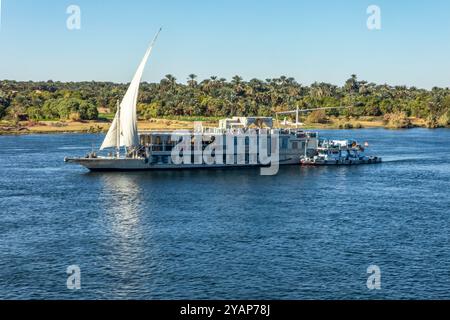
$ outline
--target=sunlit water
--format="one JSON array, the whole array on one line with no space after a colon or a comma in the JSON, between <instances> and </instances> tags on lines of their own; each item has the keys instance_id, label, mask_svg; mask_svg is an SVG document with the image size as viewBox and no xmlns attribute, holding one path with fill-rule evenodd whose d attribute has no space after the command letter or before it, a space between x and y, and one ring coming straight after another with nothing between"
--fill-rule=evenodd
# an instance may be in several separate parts
<instances>
[{"instance_id":1,"label":"sunlit water","mask_svg":"<svg viewBox=\"0 0 450 320\"><path fill-rule=\"evenodd\" d=\"M214 171L114 173L89 173L85 169L62 163L65 155L83 155L102 141L102 135L0 136L0 298L13 299L209 299L323 299L450 298L450 130L433 130L415 129L406 131L364 130L323 132L328 137L346 137L370 142L372 153L383 157L386 161L380 165L344 167L302 168L298 166L283 167L278 175L273 177L260 176L257 169ZM66 268L70 265L80 265L82 290L68 291ZM381 268L381 290L367 290L367 267L373 263Z\"/></svg>"}]
</instances>

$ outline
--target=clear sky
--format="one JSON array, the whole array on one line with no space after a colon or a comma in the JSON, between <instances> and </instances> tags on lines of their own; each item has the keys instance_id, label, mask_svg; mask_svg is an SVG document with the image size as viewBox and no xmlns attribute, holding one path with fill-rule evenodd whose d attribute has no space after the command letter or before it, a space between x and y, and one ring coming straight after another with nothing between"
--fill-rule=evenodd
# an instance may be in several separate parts
<instances>
[{"instance_id":1,"label":"clear sky","mask_svg":"<svg viewBox=\"0 0 450 320\"><path fill-rule=\"evenodd\" d=\"M450 1L445 0L193 0L1 0L2 13L0 36L0 79L27 80L50 80L73 81L90 80L126 82L130 80L150 41L161 25L163 30L144 76L145 81L158 81L167 74L173 74L183 83L191 72L201 79L214 75L229 79L237 73L248 80L255 77L262 79L277 77L281 75L292 76L305 85L319 80L341 85L353 72L366 81L430 88L434 86L450 87ZM69 31L66 26L67 7L73 4L81 8L81 30ZM368 16L367 7L373 4L381 8L381 30L368 30L366 23Z\"/></svg>"}]
</instances>

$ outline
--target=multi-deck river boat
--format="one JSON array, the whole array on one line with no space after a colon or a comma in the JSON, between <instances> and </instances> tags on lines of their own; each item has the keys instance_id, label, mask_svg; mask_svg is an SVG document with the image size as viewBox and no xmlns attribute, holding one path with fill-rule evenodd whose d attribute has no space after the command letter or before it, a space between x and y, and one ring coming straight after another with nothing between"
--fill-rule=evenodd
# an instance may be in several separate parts
<instances>
[{"instance_id":1,"label":"multi-deck river boat","mask_svg":"<svg viewBox=\"0 0 450 320\"><path fill-rule=\"evenodd\" d=\"M252 117L234 117L236 118L222 120L218 128L198 128L192 131L166 131L138 132L138 143L134 146L118 147L104 156L98 155L96 151L80 158L66 158L65 162L80 164L93 171L140 170L188 169L209 168L254 167L268 166L276 162L280 165L298 165L303 157L314 154L318 144L318 132L308 132L298 129L275 129L272 125L272 118Z\"/></svg>"},{"instance_id":2,"label":"multi-deck river boat","mask_svg":"<svg viewBox=\"0 0 450 320\"><path fill-rule=\"evenodd\" d=\"M200 125L192 131L186 131L138 132L136 107L140 83L144 70L159 32L147 50L143 59L137 70L123 99L118 105L116 115L100 149L107 155L101 155L94 151L83 157L66 157L64 162L78 164L94 171L188 169L207 168L254 167L264 167L305 163L309 161L313 164L321 163L321 156L317 154L319 143L318 134L314 132L306 132L300 129L278 129L273 127L273 118L263 117L237 117L221 120L217 128L204 128ZM322 162L327 164L328 160Z\"/></svg>"}]
</instances>

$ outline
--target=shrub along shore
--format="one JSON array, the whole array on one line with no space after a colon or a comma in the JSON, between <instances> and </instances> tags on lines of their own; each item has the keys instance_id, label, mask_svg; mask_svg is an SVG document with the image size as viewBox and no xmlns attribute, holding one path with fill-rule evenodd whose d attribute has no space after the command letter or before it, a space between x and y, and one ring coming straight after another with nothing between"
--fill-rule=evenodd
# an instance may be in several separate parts
<instances>
[{"instance_id":1,"label":"shrub along shore","mask_svg":"<svg viewBox=\"0 0 450 320\"><path fill-rule=\"evenodd\" d=\"M110 126L110 122L93 120L91 121L20 121L16 123L5 121L0 121L0 135L35 134L72 133L106 133ZM335 118L331 118L325 123L305 123L301 128L310 130L317 129L350 129L373 128L380 128L395 129L406 128L427 127L425 120L414 118L409 118L405 121L400 122L408 125L404 127L397 127L396 124L392 124L380 117L361 117L357 119ZM153 120L140 120L138 123L139 130L155 131L162 130L173 130L194 129L194 121L190 120L181 120L155 119ZM216 119L203 119L204 126L216 127L218 123ZM280 127L288 127L278 123L274 123Z\"/></svg>"},{"instance_id":2,"label":"shrub along shore","mask_svg":"<svg viewBox=\"0 0 450 320\"><path fill-rule=\"evenodd\" d=\"M429 90L403 86L379 85L365 81L359 81L354 74L341 86L324 83L314 83L309 86L302 85L293 78L282 76L278 78L261 80L255 78L245 82L240 76L235 76L229 81L223 78L213 77L200 81L194 73L187 77L187 83L179 83L175 77L168 75L158 83L142 83L138 103L138 113L141 129L166 129L191 128L194 121L216 122L220 118L235 116L274 116L276 112L294 110L297 106L301 109L322 108L337 108L316 111L302 115L300 120L306 124L305 128L358 128L377 127L396 128L425 127L429 128L448 127L450 123L450 88L436 88ZM98 132L107 130L116 110L117 101L121 99L127 90L128 85L106 82L23 82L4 80L0 82L0 133Z\"/></svg>"}]
</instances>

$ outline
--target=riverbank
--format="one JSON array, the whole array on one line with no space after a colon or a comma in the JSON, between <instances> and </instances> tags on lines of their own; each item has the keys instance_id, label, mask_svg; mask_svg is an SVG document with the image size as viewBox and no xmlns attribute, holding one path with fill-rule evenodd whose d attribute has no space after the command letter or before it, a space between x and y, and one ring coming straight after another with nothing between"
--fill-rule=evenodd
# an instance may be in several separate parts
<instances>
[{"instance_id":1,"label":"riverbank","mask_svg":"<svg viewBox=\"0 0 450 320\"><path fill-rule=\"evenodd\" d=\"M41 121L37 122L25 121L15 124L3 120L0 124L0 135L40 134L69 133L98 133L107 132L111 122L105 121ZM318 129L349 129L372 128L390 128L388 124L380 117L361 117L357 119L331 118L325 123L307 123L301 127L309 130ZM193 129L194 125L194 120L179 120L156 119L147 121L138 121L138 129L142 131L175 130L186 130ZM411 127L426 127L426 120L415 118L409 118ZM204 126L214 127L217 126L217 119L203 121ZM279 127L287 127L281 125Z\"/></svg>"},{"instance_id":2,"label":"riverbank","mask_svg":"<svg viewBox=\"0 0 450 320\"><path fill-rule=\"evenodd\" d=\"M27 122L20 122L16 125L6 122L0 122L0 135L34 134L74 133L106 133L110 126L111 122L101 121L49 121ZM140 131L177 130L193 129L194 122L190 121L167 120L163 119L157 119L155 120L138 122L138 128ZM216 124L207 122L207 124L212 126Z\"/></svg>"}]
</instances>

